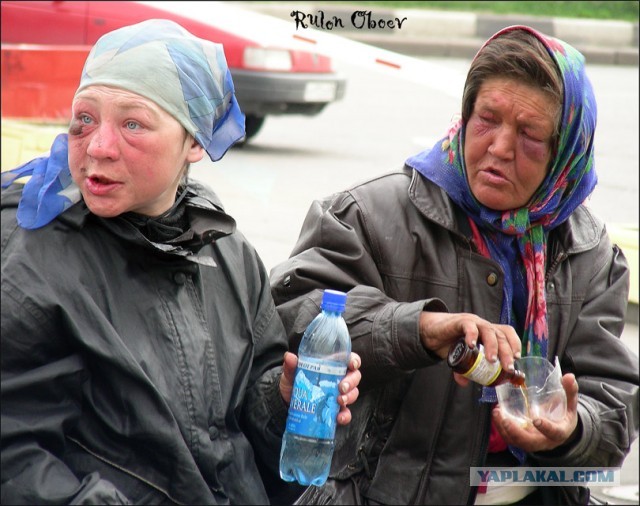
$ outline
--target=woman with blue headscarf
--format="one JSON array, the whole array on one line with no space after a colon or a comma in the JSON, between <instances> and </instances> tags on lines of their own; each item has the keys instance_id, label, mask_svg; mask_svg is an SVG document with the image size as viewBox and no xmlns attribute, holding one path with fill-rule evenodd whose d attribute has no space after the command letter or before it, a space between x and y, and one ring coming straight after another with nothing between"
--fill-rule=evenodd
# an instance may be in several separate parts
<instances>
[{"instance_id":1,"label":"woman with blue headscarf","mask_svg":"<svg viewBox=\"0 0 640 506\"><path fill-rule=\"evenodd\" d=\"M2 502L8 504L230 504L269 503L263 479L277 479L279 452L296 363L274 306L263 264L211 190L187 178L188 167L206 154L215 162L244 134L244 119L234 96L233 85L221 46L195 37L170 20L152 20L110 32L98 41L88 56L73 103L69 133L56 138L50 153L2 175L2 259L1 357L2 373ZM356 356L342 385L340 424L348 423L359 380ZM31 176L24 186L10 183L20 176Z\"/></svg>"},{"instance_id":2,"label":"woman with blue headscarf","mask_svg":"<svg viewBox=\"0 0 640 506\"><path fill-rule=\"evenodd\" d=\"M316 304L322 288L329 286L348 292L350 303L345 315L354 348L363 359L360 401L354 406L348 439L338 438L331 478L322 489L310 491L304 499L325 504L361 501L371 504L581 504L589 501L586 487L543 487L530 480L522 486L470 486L470 467L497 468L525 466L619 467L638 433L638 359L620 340L628 298L629 272L622 252L610 241L603 223L583 204L596 185L593 148L597 108L581 54L567 44L520 25L501 30L483 45L471 64L464 90L461 116L434 147L408 159L401 171L368 181L312 205L291 258L272 270L272 292L293 346L306 325L305 308ZM485 388L451 371L444 359L460 336L472 347L483 344L486 359L512 371L519 356L531 356L560 361L567 404L566 415L554 420L534 415L533 424L523 428L497 408L495 388Z\"/></svg>"}]
</instances>

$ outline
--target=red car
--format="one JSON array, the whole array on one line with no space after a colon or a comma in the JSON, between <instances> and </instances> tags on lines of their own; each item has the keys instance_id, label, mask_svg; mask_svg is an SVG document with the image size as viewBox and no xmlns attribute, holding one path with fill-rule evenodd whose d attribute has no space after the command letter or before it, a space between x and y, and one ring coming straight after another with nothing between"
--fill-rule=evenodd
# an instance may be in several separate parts
<instances>
[{"instance_id":1,"label":"red car","mask_svg":"<svg viewBox=\"0 0 640 506\"><path fill-rule=\"evenodd\" d=\"M332 69L329 57L304 50L294 49L292 44L270 42L263 30L255 30L248 36L245 30L229 29L230 25L240 26L237 12L215 2L133 2L59 1L1 1L2 80L2 116L7 117L43 120L69 120L70 104L88 51L101 35L117 28L152 18L164 18L176 21L196 36L222 44L234 82L238 101L246 117L247 139L256 134L262 125L266 116L272 114L317 114L328 104L343 97L346 84Z\"/></svg>"}]
</instances>

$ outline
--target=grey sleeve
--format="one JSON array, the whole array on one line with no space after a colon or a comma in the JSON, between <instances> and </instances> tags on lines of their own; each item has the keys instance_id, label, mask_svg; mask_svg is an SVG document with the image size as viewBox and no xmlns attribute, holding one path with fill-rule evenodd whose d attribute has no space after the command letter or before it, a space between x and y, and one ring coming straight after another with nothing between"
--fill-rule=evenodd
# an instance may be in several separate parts
<instances>
[{"instance_id":1,"label":"grey sleeve","mask_svg":"<svg viewBox=\"0 0 640 506\"><path fill-rule=\"evenodd\" d=\"M348 292L347 307L344 315L352 341L352 349L361 356L363 376L362 387L390 379L390 375L400 375L420 367L435 363L439 360L423 347L419 335L419 317L422 310L446 311L446 305L437 299L403 302L394 300L385 294L383 280L373 252L371 232L367 227L365 216L351 195L347 192L313 203L305 219L300 236L290 258L273 269L271 273L272 291L292 348L296 349L304 329L318 312L323 289L328 288Z\"/></svg>"}]
</instances>

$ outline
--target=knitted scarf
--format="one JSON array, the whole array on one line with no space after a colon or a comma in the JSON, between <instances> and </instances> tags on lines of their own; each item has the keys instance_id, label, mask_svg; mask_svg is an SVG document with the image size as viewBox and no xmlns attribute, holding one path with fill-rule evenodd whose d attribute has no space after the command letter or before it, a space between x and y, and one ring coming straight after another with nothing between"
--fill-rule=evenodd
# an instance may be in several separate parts
<instances>
[{"instance_id":1,"label":"knitted scarf","mask_svg":"<svg viewBox=\"0 0 640 506\"><path fill-rule=\"evenodd\" d=\"M597 181L593 158L593 141L596 122L596 104L591 85L585 73L584 56L568 44L541 34L526 26L511 26L495 34L485 45L509 31L519 29L528 31L542 42L560 70L564 87L562 119L558 149L547 175L527 206L506 211L496 211L482 205L474 198L468 183L464 161L464 144L465 126L460 120L452 126L446 136L433 147L408 159L405 163L443 189L468 215L480 251L497 262L504 272L503 298L500 323L516 326L517 316L525 323L522 338L524 355L547 356L548 331L545 280L548 232L566 220L594 189Z\"/></svg>"}]
</instances>

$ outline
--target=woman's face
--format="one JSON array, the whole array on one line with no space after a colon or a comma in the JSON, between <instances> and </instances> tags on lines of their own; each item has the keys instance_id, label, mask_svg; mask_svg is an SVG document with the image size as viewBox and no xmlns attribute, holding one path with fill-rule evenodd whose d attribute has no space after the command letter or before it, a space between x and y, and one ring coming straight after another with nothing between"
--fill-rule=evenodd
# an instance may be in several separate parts
<instances>
[{"instance_id":1,"label":"woman's face","mask_svg":"<svg viewBox=\"0 0 640 506\"><path fill-rule=\"evenodd\" d=\"M111 217L130 211L149 216L159 216L173 205L183 169L187 163L197 162L202 158L204 151L174 118L153 102L139 95L120 89L103 86L91 86L79 93L72 103L72 119L69 130L69 166L73 179L79 187L87 205L94 214L103 217Z\"/></svg>"},{"instance_id":2,"label":"woman's face","mask_svg":"<svg viewBox=\"0 0 640 506\"><path fill-rule=\"evenodd\" d=\"M496 78L485 81L480 87L472 113L467 123L464 143L464 155L469 185L475 198L486 207L501 211L525 207L546 176L552 153L552 143L557 107L549 96L541 90L512 79Z\"/></svg>"}]
</instances>

